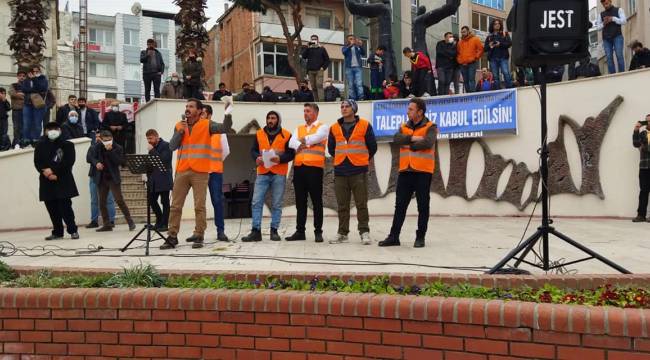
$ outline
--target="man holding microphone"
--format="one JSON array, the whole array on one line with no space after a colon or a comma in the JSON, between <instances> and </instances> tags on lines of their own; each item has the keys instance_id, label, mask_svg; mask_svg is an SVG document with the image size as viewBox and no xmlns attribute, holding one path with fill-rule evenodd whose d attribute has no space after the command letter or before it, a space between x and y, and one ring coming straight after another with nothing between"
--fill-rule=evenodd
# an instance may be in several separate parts
<instances>
[{"instance_id":1,"label":"man holding microphone","mask_svg":"<svg viewBox=\"0 0 650 360\"><path fill-rule=\"evenodd\" d=\"M172 249L178 244L178 236L184 203L189 190L193 191L196 224L193 235L185 240L193 243L193 248L203 248L204 234L207 227L206 212L206 199L210 170L211 172L212 135L226 133L232 128L232 106L226 101L226 113L222 124L201 118L203 107L202 101L195 99L189 99L186 104L186 110L182 120L177 123L174 129L174 134L170 141L170 147L172 151L178 150L176 173L172 194L172 200L169 223L168 239L160 248L161 250Z\"/></svg>"},{"instance_id":2,"label":"man holding microphone","mask_svg":"<svg viewBox=\"0 0 650 360\"><path fill-rule=\"evenodd\" d=\"M650 193L650 147L647 127L650 120L650 114L648 114L644 121L637 122L635 125L633 135L633 146L639 149L640 153L639 172L639 178L640 188L637 213L637 217L632 220L634 222L645 222L647 213L648 201ZM642 126L646 128L645 130L641 131Z\"/></svg>"}]
</instances>

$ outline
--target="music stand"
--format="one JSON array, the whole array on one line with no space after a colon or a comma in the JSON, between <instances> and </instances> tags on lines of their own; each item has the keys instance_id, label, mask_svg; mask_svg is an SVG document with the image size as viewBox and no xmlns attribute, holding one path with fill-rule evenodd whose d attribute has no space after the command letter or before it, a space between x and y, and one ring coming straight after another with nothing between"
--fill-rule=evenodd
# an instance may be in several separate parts
<instances>
[{"instance_id":1,"label":"music stand","mask_svg":"<svg viewBox=\"0 0 650 360\"><path fill-rule=\"evenodd\" d=\"M154 170L157 169L163 172L169 171L165 167L158 155L126 155L127 167L132 174L138 175L147 174L147 183L146 187L147 193L147 198L146 202L147 206L147 223L121 250L121 252L125 252L134 241L146 241L146 246L145 255L149 256L149 245L151 241L164 240L167 238L151 225L151 217L149 179ZM146 230L147 234L146 240L137 238ZM156 233L160 238L152 239L152 231Z\"/></svg>"}]
</instances>

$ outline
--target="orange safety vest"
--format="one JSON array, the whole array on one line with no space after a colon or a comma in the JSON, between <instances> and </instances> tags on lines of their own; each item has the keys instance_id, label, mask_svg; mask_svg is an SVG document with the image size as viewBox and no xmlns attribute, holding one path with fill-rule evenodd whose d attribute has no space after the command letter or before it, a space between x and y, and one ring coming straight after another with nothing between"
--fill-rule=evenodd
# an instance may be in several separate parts
<instances>
[{"instance_id":1,"label":"orange safety vest","mask_svg":"<svg viewBox=\"0 0 650 360\"><path fill-rule=\"evenodd\" d=\"M435 151L433 147L428 149L415 151L411 150L409 145L403 145L400 149L400 172L406 171L410 169L422 172L433 174L435 169ZM414 130L408 127L406 123L402 124L401 131L402 134L412 136L426 136L427 132L433 124L430 120L427 124Z\"/></svg>"},{"instance_id":2,"label":"orange safety vest","mask_svg":"<svg viewBox=\"0 0 650 360\"><path fill-rule=\"evenodd\" d=\"M182 141L177 153L177 163L176 172L184 172L190 170L201 173L209 173L211 165L210 159L211 155L211 146L210 121L206 119L201 119L193 125L191 131L185 130ZM176 130L179 131L183 128L180 122L176 124Z\"/></svg>"},{"instance_id":3,"label":"orange safety vest","mask_svg":"<svg viewBox=\"0 0 650 360\"><path fill-rule=\"evenodd\" d=\"M221 140L222 142L222 136L226 136L221 134L215 134L211 136L211 154L210 163L211 161L210 173L218 173L223 174L223 150Z\"/></svg>"},{"instance_id":4,"label":"orange safety vest","mask_svg":"<svg viewBox=\"0 0 650 360\"><path fill-rule=\"evenodd\" d=\"M324 139L322 142L306 147L302 150L297 151L294 160L294 166L302 166L302 165L314 167L325 168L325 147L328 139ZM321 123L316 126L313 126L308 132L305 124L298 127L298 138L305 138L306 136L316 134L318 130L323 124Z\"/></svg>"},{"instance_id":5,"label":"orange safety vest","mask_svg":"<svg viewBox=\"0 0 650 360\"><path fill-rule=\"evenodd\" d=\"M370 123L364 119L359 119L349 139L345 139L341 125L337 122L330 128L336 140L334 163L335 166L340 165L347 157L354 166L369 166L369 153L365 141L365 136Z\"/></svg>"},{"instance_id":6,"label":"orange safety vest","mask_svg":"<svg viewBox=\"0 0 650 360\"><path fill-rule=\"evenodd\" d=\"M257 138L260 154L265 150L269 150L274 149L276 153L284 152L287 144L291 136L291 133L284 129L276 136L272 145L269 141L268 136L263 129L257 130ZM257 174L259 175L266 174L270 172L277 175L287 175L288 171L288 163L280 163L268 168L264 167L264 165L259 165L257 168Z\"/></svg>"}]
</instances>

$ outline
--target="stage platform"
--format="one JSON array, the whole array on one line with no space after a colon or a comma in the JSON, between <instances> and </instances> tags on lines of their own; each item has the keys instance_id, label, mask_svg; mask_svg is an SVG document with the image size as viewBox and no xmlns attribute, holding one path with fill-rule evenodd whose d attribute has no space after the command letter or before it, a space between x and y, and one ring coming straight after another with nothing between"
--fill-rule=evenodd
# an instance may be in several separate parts
<instances>
[{"instance_id":1,"label":"stage platform","mask_svg":"<svg viewBox=\"0 0 650 360\"><path fill-rule=\"evenodd\" d=\"M379 248L377 242L384 239L390 228L392 217L371 217L371 232L374 242L370 247L362 245L356 232L350 233L350 243L333 245L326 242L336 235L338 220L334 217L325 217L325 243L314 243L311 227L308 223L308 240L296 242L271 242L267 230L263 231L264 239L258 243L242 243L240 238L250 231L250 219L226 221L226 233L233 241L228 243L216 242L216 232L212 226L206 235L206 247L195 251L183 241L193 230L193 221L183 221L180 236L181 246L171 251L158 250L161 241L152 243L151 256L145 257L143 248L133 248L123 253L118 250L128 242L135 233L127 231L125 224L118 226L114 232L98 233L93 230L80 229L81 240L71 240L43 241L48 234L48 229L0 233L0 241L8 241L20 249L13 255L0 258L10 265L34 266L48 268L117 269L142 262L154 264L160 270L237 271L294 271L361 272L456 273L481 273L498 262L511 249L518 245L529 218L455 217L431 217L426 247L421 249L413 248L417 217L408 217L401 236L402 247ZM650 273L650 263L647 259L650 248L650 224L618 219L556 219L554 226L562 232L635 273ZM591 261L569 266L566 270L571 274L616 274L614 270L592 259ZM584 257L584 255L552 238L551 259L565 262ZM279 232L283 238L293 233L296 218L285 218ZM65 249L83 249L99 245L106 249L90 255L79 255ZM533 219L526 235L533 234L540 219ZM2 252L11 252L12 248L5 243ZM356 227L356 220L351 220L351 228ZM268 219L264 219L264 226L268 226ZM543 274L538 269L533 274Z\"/></svg>"}]
</instances>

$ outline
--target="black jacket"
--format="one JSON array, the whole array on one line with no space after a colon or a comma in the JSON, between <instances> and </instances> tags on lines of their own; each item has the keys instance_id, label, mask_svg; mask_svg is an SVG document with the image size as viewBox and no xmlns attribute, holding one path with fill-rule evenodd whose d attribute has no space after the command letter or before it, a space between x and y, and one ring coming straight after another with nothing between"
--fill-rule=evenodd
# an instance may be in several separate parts
<instances>
[{"instance_id":1,"label":"black jacket","mask_svg":"<svg viewBox=\"0 0 650 360\"><path fill-rule=\"evenodd\" d=\"M224 91L218 90L213 93L212 100L215 101L222 100L220 99L224 96L232 96L232 94L230 91L226 90Z\"/></svg>"},{"instance_id":2,"label":"black jacket","mask_svg":"<svg viewBox=\"0 0 650 360\"><path fill-rule=\"evenodd\" d=\"M75 125L66 120L61 127L62 133L63 138L67 140L85 137L86 135L83 130L82 126L78 121Z\"/></svg>"},{"instance_id":3,"label":"black jacket","mask_svg":"<svg viewBox=\"0 0 650 360\"><path fill-rule=\"evenodd\" d=\"M164 73L165 68L165 64L162 56L160 52L156 49L154 49L154 55L157 60L157 66L153 64L152 58L147 54L148 50L145 49L141 51L140 57L140 61L143 65L143 74L151 74Z\"/></svg>"},{"instance_id":4,"label":"black jacket","mask_svg":"<svg viewBox=\"0 0 650 360\"><path fill-rule=\"evenodd\" d=\"M100 126L100 122L98 112L91 108L87 107L85 109L85 119L87 131L86 134L89 137L94 137L93 133L98 130ZM82 113L82 109L78 109L79 119L79 124L82 124L84 120Z\"/></svg>"},{"instance_id":5,"label":"black jacket","mask_svg":"<svg viewBox=\"0 0 650 360\"><path fill-rule=\"evenodd\" d=\"M101 124L101 129L111 131L115 142L123 146L124 146L126 138L126 132L129 125L127 117L124 113L111 111L106 113L103 120ZM122 130L114 131L110 129L110 126L122 126Z\"/></svg>"},{"instance_id":6,"label":"black jacket","mask_svg":"<svg viewBox=\"0 0 650 360\"><path fill-rule=\"evenodd\" d=\"M56 114L55 120L60 126L64 124L67 121L68 117L70 111L77 111L75 112L79 113L79 109L76 107L72 107L71 108L69 104L66 104L66 105L59 107Z\"/></svg>"},{"instance_id":7,"label":"black jacket","mask_svg":"<svg viewBox=\"0 0 650 360\"><path fill-rule=\"evenodd\" d=\"M314 96L312 91L308 89L305 92L301 89L295 94L294 99L295 102L305 103L308 102L313 102L314 100Z\"/></svg>"},{"instance_id":8,"label":"black jacket","mask_svg":"<svg viewBox=\"0 0 650 360\"><path fill-rule=\"evenodd\" d=\"M149 190L154 193L169 191L171 191L173 187L172 168L172 152L168 143L161 138L157 145L153 149L149 151L149 155L158 155L167 170L166 172L162 172L156 168L148 180Z\"/></svg>"},{"instance_id":9,"label":"black jacket","mask_svg":"<svg viewBox=\"0 0 650 360\"><path fill-rule=\"evenodd\" d=\"M457 65L456 59L457 55L457 47L456 43L450 44L446 40L442 40L437 43L436 48L436 63L435 65L437 69L454 69Z\"/></svg>"},{"instance_id":10,"label":"black jacket","mask_svg":"<svg viewBox=\"0 0 650 360\"><path fill-rule=\"evenodd\" d=\"M74 144L60 137L54 141L50 140L44 135L37 144L34 153L34 162L35 168L40 175L39 180L39 201L48 201L62 199L69 199L79 195L72 171L76 157ZM41 172L49 167L58 178L55 182L48 179Z\"/></svg>"},{"instance_id":11,"label":"black jacket","mask_svg":"<svg viewBox=\"0 0 650 360\"><path fill-rule=\"evenodd\" d=\"M262 96L262 102L279 102L279 99L277 95L272 91L264 91L261 96Z\"/></svg>"},{"instance_id":12,"label":"black jacket","mask_svg":"<svg viewBox=\"0 0 650 360\"><path fill-rule=\"evenodd\" d=\"M289 147L289 140L286 143L284 152L279 156L280 163L289 163L294 159L295 155L295 150ZM254 160L261 156L261 152L259 148L259 144L256 135L253 145L251 149L251 155ZM273 135L269 134L268 128L265 126L264 131L268 138L270 144L272 144L277 136L283 136L281 127L277 134ZM288 140L292 137L289 134L289 139Z\"/></svg>"},{"instance_id":13,"label":"black jacket","mask_svg":"<svg viewBox=\"0 0 650 360\"><path fill-rule=\"evenodd\" d=\"M262 98L260 94L253 90L253 91L248 92L244 92L243 96L242 96L240 101L247 102L261 102Z\"/></svg>"},{"instance_id":14,"label":"black jacket","mask_svg":"<svg viewBox=\"0 0 650 360\"><path fill-rule=\"evenodd\" d=\"M89 152L87 161L91 164L91 175L94 179L95 184L99 185L102 179L102 172L107 171L110 173L111 178L114 183L121 184L120 166L125 164L124 152L122 147L114 142L110 151L106 150L105 146L100 141L99 143L94 144ZM105 169L101 171L97 170L96 165L101 162Z\"/></svg>"},{"instance_id":15,"label":"black jacket","mask_svg":"<svg viewBox=\"0 0 650 360\"><path fill-rule=\"evenodd\" d=\"M335 176L351 176L368 172L368 166L364 166L358 167L354 165L346 158L343 163L335 167ZM372 159L377 151L377 144L372 125L369 125L365 136L365 141L369 154L370 159ZM333 157L335 156L336 144L336 140L330 128L327 145L329 154ZM356 122L360 121L357 115L356 117L356 121L354 126L348 131L346 131L345 127L341 126L344 137L348 140L356 127ZM336 121L342 125L343 123L343 118L341 118Z\"/></svg>"},{"instance_id":16,"label":"black jacket","mask_svg":"<svg viewBox=\"0 0 650 360\"><path fill-rule=\"evenodd\" d=\"M0 120L3 121L8 121L8 113L11 109L11 105L8 100L4 100L3 102L0 102Z\"/></svg>"},{"instance_id":17,"label":"black jacket","mask_svg":"<svg viewBox=\"0 0 650 360\"><path fill-rule=\"evenodd\" d=\"M324 89L324 101L330 102L332 101L336 101L337 98L341 98L341 95L339 89L332 85L330 85Z\"/></svg>"},{"instance_id":18,"label":"black jacket","mask_svg":"<svg viewBox=\"0 0 650 360\"><path fill-rule=\"evenodd\" d=\"M307 61L307 65L306 67L308 71L312 71L325 70L329 67L330 63L330 59L328 54L325 48L321 46L314 48L306 47L302 50L301 57Z\"/></svg>"},{"instance_id":19,"label":"black jacket","mask_svg":"<svg viewBox=\"0 0 650 360\"><path fill-rule=\"evenodd\" d=\"M512 45L512 41L509 34L506 32L496 32L487 36L485 41L484 48L489 60L498 59L509 59L509 49ZM499 45L493 48L489 46L491 42L499 42Z\"/></svg>"},{"instance_id":20,"label":"black jacket","mask_svg":"<svg viewBox=\"0 0 650 360\"><path fill-rule=\"evenodd\" d=\"M402 79L399 83L400 93L400 98L406 98L409 96L413 94L413 82L407 89L407 86L403 80Z\"/></svg>"},{"instance_id":21,"label":"black jacket","mask_svg":"<svg viewBox=\"0 0 650 360\"><path fill-rule=\"evenodd\" d=\"M633 57L630 64L630 71L639 69L643 66L646 68L650 68L650 49L644 48L641 50L636 52Z\"/></svg>"},{"instance_id":22,"label":"black jacket","mask_svg":"<svg viewBox=\"0 0 650 360\"><path fill-rule=\"evenodd\" d=\"M203 70L202 63L195 60L190 60L186 61L183 65L183 79L186 86L201 86L201 77ZM185 76L192 76L189 80Z\"/></svg>"}]
</instances>

